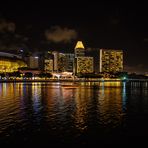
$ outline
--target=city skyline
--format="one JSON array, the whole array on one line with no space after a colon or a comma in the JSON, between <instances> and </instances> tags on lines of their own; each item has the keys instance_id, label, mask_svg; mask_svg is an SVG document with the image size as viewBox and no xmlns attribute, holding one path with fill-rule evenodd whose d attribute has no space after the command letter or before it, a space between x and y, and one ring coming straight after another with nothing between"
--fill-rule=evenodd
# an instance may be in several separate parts
<instances>
[{"instance_id":1,"label":"city skyline","mask_svg":"<svg viewBox=\"0 0 148 148\"><path fill-rule=\"evenodd\" d=\"M52 5L54 4L47 5L44 2L28 3L21 2L23 3L9 2L11 3L1 5L0 14L0 47L6 49L22 48L26 48L31 51L40 50L59 50L59 51L72 53L76 44L77 40L82 40L86 49L95 49L99 48L123 50L125 59L124 60L125 71L138 72L147 72L148 66L147 56L148 40L147 36L148 31L147 26L148 22L146 20L147 13L144 5L136 5L133 7L129 5L123 4L99 4L101 5L89 4L91 5L85 4L83 5L78 3L66 6L62 5Z\"/></svg>"},{"instance_id":2,"label":"city skyline","mask_svg":"<svg viewBox=\"0 0 148 148\"><path fill-rule=\"evenodd\" d=\"M6 0L0 2L0 145L15 147L21 146L26 147L46 147L66 147L93 147L116 146L120 147L137 146L147 145L148 131L148 62L147 58L148 52L148 13L147 2L143 3L119 1L110 1L106 2L102 1L76 0L64 0L60 1L44 0L29 1L25 0Z\"/></svg>"}]
</instances>

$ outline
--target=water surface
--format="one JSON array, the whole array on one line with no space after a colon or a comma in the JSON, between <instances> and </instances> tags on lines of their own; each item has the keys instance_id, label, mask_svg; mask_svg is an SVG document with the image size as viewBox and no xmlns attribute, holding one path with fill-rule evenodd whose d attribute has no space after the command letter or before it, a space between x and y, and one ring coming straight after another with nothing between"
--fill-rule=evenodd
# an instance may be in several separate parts
<instances>
[{"instance_id":1,"label":"water surface","mask_svg":"<svg viewBox=\"0 0 148 148\"><path fill-rule=\"evenodd\" d=\"M148 135L148 86L147 82L130 82L83 82L75 84L69 83L49 82L51 83L30 82L26 83L0 83L0 143L7 144L19 144L17 143L26 144L49 144L47 145L55 144L74 145L72 144L81 145L119 144L135 143L137 139L141 144Z\"/></svg>"}]
</instances>

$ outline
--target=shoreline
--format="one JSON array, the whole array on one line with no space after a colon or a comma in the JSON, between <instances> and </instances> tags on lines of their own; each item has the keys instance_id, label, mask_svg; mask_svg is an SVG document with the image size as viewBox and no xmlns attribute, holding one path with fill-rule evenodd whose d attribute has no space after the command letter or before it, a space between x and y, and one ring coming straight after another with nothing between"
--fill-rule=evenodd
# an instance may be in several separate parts
<instances>
[{"instance_id":1,"label":"shoreline","mask_svg":"<svg viewBox=\"0 0 148 148\"><path fill-rule=\"evenodd\" d=\"M0 83L12 83L27 82L133 82L131 81L138 82L148 82L148 79L129 79L125 80L119 79L74 79L76 80L70 79L51 79L37 80L39 79L34 80L30 79L25 80L21 80L17 79L19 80L0 80Z\"/></svg>"}]
</instances>

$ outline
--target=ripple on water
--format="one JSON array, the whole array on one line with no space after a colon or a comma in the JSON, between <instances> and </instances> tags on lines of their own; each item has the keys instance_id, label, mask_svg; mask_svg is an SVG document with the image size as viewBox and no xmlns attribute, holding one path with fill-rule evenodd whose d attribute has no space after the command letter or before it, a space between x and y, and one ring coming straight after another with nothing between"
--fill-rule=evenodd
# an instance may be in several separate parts
<instances>
[{"instance_id":1,"label":"ripple on water","mask_svg":"<svg viewBox=\"0 0 148 148\"><path fill-rule=\"evenodd\" d=\"M140 129L148 133L147 127L148 119L147 114L148 116L148 94L144 87L144 90L132 88L133 86L129 88L117 86L118 87L111 87L103 85L98 83L97 86L93 84L79 84L78 88L73 89L72 87L67 88L63 88L57 83L44 84L40 83L31 83L27 84L22 83L14 84L8 83L10 84L4 85L0 84L1 88L0 95L0 139L6 139L11 141L18 139L21 141L28 141L32 139L35 141L45 141L44 138L48 141L53 140L67 143L68 142L85 143L94 141L97 142L100 138L105 140L105 137L117 137L121 135L126 135L130 134L132 137L137 132L141 135ZM141 124L139 121L140 118Z\"/></svg>"}]
</instances>

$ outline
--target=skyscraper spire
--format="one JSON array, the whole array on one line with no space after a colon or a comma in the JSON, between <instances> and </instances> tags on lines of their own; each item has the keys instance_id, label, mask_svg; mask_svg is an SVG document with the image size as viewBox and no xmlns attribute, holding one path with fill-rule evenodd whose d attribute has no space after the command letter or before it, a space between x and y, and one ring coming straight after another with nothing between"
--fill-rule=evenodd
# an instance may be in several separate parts
<instances>
[{"instance_id":1,"label":"skyscraper spire","mask_svg":"<svg viewBox=\"0 0 148 148\"><path fill-rule=\"evenodd\" d=\"M84 45L83 45L82 41L78 41L75 47L75 49L84 49Z\"/></svg>"}]
</instances>

